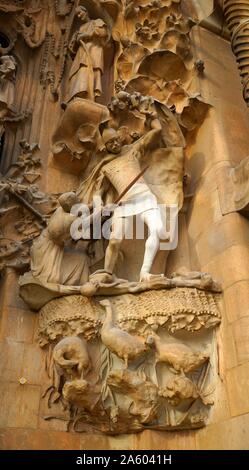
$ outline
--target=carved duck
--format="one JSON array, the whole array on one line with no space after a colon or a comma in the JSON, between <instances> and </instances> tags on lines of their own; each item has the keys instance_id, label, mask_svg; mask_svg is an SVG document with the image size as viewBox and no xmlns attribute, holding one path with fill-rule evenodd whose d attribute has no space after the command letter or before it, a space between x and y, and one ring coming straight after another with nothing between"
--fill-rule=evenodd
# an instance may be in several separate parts
<instances>
[{"instance_id":1,"label":"carved duck","mask_svg":"<svg viewBox=\"0 0 249 470\"><path fill-rule=\"evenodd\" d=\"M154 345L156 350L156 362L163 362L171 366L175 374L179 372L183 375L192 372L197 369L202 365L209 359L209 355L205 352L196 352L186 345L178 342L173 343L168 343L164 342L156 335L151 335L147 337L146 343L150 345Z\"/></svg>"},{"instance_id":2,"label":"carved duck","mask_svg":"<svg viewBox=\"0 0 249 470\"><path fill-rule=\"evenodd\" d=\"M139 356L146 352L147 348L143 339L137 336L134 336L116 326L113 319L113 311L111 303L109 300L105 299L105 300L100 301L100 304L105 307L106 311L106 315L101 331L101 338L103 343L109 350L115 354L120 358L124 360L126 368L128 368L128 362L134 360Z\"/></svg>"}]
</instances>

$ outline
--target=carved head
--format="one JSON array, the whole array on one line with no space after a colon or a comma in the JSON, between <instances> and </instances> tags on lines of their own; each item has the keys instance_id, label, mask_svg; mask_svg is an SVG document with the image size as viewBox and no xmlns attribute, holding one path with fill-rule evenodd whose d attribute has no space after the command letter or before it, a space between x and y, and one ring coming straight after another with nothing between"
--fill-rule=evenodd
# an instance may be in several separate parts
<instances>
[{"instance_id":1,"label":"carved head","mask_svg":"<svg viewBox=\"0 0 249 470\"><path fill-rule=\"evenodd\" d=\"M147 336L145 343L145 344L149 346L153 346L155 343L155 337L152 335L148 335L150 336Z\"/></svg>"},{"instance_id":2,"label":"carved head","mask_svg":"<svg viewBox=\"0 0 249 470\"><path fill-rule=\"evenodd\" d=\"M63 209L64 211L69 213L71 210L72 206L78 202L75 192L68 192L61 195L58 200L60 205Z\"/></svg>"},{"instance_id":3,"label":"carved head","mask_svg":"<svg viewBox=\"0 0 249 470\"><path fill-rule=\"evenodd\" d=\"M82 6L78 6L80 7L77 7L75 12L77 16L82 22L86 22L89 21L89 17L88 12L86 8Z\"/></svg>"},{"instance_id":4,"label":"carved head","mask_svg":"<svg viewBox=\"0 0 249 470\"><path fill-rule=\"evenodd\" d=\"M155 112L154 105L154 100L152 97L148 96L144 96L141 98L140 105L140 112L147 114L153 114L154 110Z\"/></svg>"},{"instance_id":5,"label":"carved head","mask_svg":"<svg viewBox=\"0 0 249 470\"><path fill-rule=\"evenodd\" d=\"M140 94L142 93L137 92L133 92L130 96L130 108L133 109L138 108L140 104L142 95Z\"/></svg>"},{"instance_id":6,"label":"carved head","mask_svg":"<svg viewBox=\"0 0 249 470\"><path fill-rule=\"evenodd\" d=\"M107 128L109 129L105 129L102 136L107 150L110 153L115 154L119 154L122 148L122 144L120 140L119 136L115 129L111 128Z\"/></svg>"},{"instance_id":7,"label":"carved head","mask_svg":"<svg viewBox=\"0 0 249 470\"><path fill-rule=\"evenodd\" d=\"M85 341L78 337L69 336L63 339L54 347L53 354L53 358L55 366L57 370L60 375L73 376L77 377L81 376L82 372L87 366L89 363L89 359L88 355L87 348Z\"/></svg>"}]
</instances>

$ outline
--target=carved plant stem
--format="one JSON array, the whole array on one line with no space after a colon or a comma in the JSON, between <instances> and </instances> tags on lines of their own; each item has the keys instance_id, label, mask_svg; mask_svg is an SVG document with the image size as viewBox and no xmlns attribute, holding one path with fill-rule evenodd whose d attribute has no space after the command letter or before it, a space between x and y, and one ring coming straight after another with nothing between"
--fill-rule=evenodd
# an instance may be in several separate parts
<instances>
[{"instance_id":1,"label":"carved plant stem","mask_svg":"<svg viewBox=\"0 0 249 470\"><path fill-rule=\"evenodd\" d=\"M228 28L231 34L231 46L238 63L243 87L243 97L249 107L249 0L224 0L224 13Z\"/></svg>"}]
</instances>

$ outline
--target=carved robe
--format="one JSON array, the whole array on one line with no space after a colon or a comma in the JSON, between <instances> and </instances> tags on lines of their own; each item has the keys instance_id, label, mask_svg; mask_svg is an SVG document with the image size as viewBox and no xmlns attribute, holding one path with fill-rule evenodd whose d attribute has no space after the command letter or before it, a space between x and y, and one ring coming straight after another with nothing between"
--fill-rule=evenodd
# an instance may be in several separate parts
<instances>
[{"instance_id":1,"label":"carved robe","mask_svg":"<svg viewBox=\"0 0 249 470\"><path fill-rule=\"evenodd\" d=\"M71 262L69 256L67 263L63 263L64 255L64 247L67 240L70 239L70 228L75 216L64 212L62 208L58 208L50 220L48 226L34 242L31 251L31 271L33 276L46 283L69 285L82 284L88 280L89 271L87 255L82 252L79 257L71 256Z\"/></svg>"},{"instance_id":2,"label":"carved robe","mask_svg":"<svg viewBox=\"0 0 249 470\"><path fill-rule=\"evenodd\" d=\"M14 102L14 91L15 87L14 83L14 79L16 68L16 63L13 57L7 55L0 57L0 118L2 113L6 113L6 109L10 109Z\"/></svg>"},{"instance_id":3,"label":"carved robe","mask_svg":"<svg viewBox=\"0 0 249 470\"><path fill-rule=\"evenodd\" d=\"M105 23L100 19L95 20L91 20L81 26L74 39L74 44L78 44L78 48L69 75L69 90L67 100L68 101L72 100L76 96L93 100L96 96L100 96L102 92L101 76L102 76L104 68L104 59L103 46L107 37L107 32L105 28Z\"/></svg>"}]
</instances>

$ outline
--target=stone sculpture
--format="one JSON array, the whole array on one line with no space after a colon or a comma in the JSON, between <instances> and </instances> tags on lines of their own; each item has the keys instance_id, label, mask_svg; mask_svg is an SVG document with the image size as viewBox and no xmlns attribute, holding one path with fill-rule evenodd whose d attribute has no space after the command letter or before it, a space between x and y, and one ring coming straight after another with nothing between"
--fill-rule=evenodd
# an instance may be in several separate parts
<instances>
[{"instance_id":1,"label":"stone sculpture","mask_svg":"<svg viewBox=\"0 0 249 470\"><path fill-rule=\"evenodd\" d=\"M57 373L61 376L64 374L71 379L75 377L82 378L84 373L90 368L90 364L89 357L87 350L87 344L84 339L80 339L79 337L66 337L57 343L53 351L53 358L55 366Z\"/></svg>"},{"instance_id":2,"label":"stone sculpture","mask_svg":"<svg viewBox=\"0 0 249 470\"><path fill-rule=\"evenodd\" d=\"M17 64L15 58L10 55L1 55L0 58L0 138L4 130L3 124L6 118L13 113L15 86L15 80Z\"/></svg>"},{"instance_id":3,"label":"stone sculpture","mask_svg":"<svg viewBox=\"0 0 249 470\"><path fill-rule=\"evenodd\" d=\"M101 301L100 304L105 307L106 311L106 317L103 323L101 331L101 338L102 342L108 349L119 357L124 360L126 368L128 368L128 362L134 360L141 355L145 353L147 348L143 339L138 337L133 336L114 325L113 319L113 315L112 306L110 301L106 299Z\"/></svg>"},{"instance_id":4,"label":"stone sculpture","mask_svg":"<svg viewBox=\"0 0 249 470\"><path fill-rule=\"evenodd\" d=\"M180 343L163 343L157 335L147 337L147 344L154 344L156 351L156 362L164 362L168 364L172 367L175 372L179 372L182 374L191 372L198 368L202 365L209 359L209 355L204 353L197 353L193 351L185 345Z\"/></svg>"},{"instance_id":5,"label":"stone sculpture","mask_svg":"<svg viewBox=\"0 0 249 470\"><path fill-rule=\"evenodd\" d=\"M16 72L17 65L16 61L14 57L9 55L1 55L0 60L0 108L1 110L0 119L2 119L7 111L11 109L14 103L14 91L15 87L14 83Z\"/></svg>"},{"instance_id":6,"label":"stone sculpture","mask_svg":"<svg viewBox=\"0 0 249 470\"><path fill-rule=\"evenodd\" d=\"M31 251L31 272L34 278L38 278L41 282L50 283L73 284L78 278L82 283L88 279L88 270L87 255L82 253L81 259L79 261L78 266L73 266L66 269L62 270L62 265L65 242L71 239L70 234L70 228L75 218L70 212L72 207L78 201L74 192L66 193L59 197L59 202L60 206L51 217L49 222L47 228L43 230L39 238L34 241Z\"/></svg>"},{"instance_id":7,"label":"stone sculpture","mask_svg":"<svg viewBox=\"0 0 249 470\"><path fill-rule=\"evenodd\" d=\"M184 167L185 147L194 139L210 108L200 95L199 81L204 77L204 65L201 57L197 60L193 58L190 32L193 25L211 11L211 2L184 2L180 0L140 1L57 2L49 8L42 2L36 2L38 6L13 4L9 51L0 57L1 92L3 109L12 106L13 78L19 79L16 69L23 48L15 49L15 27L24 40L22 47L28 48L37 61L38 100L30 108L40 106L40 117L44 119L42 101L49 96L52 112L48 119L48 136L42 136L38 124L18 129L19 140L12 139L12 129L9 124L6 151L13 145L16 160L8 163L8 171L0 182L4 203L1 218L6 221L15 204L24 211L23 220L18 219L16 230L20 234L33 228L25 255L22 275L19 280L21 297L31 309L39 311L38 340L46 355L47 388L44 393L50 412L44 419L58 419L55 407L61 407L60 418L68 422L68 430L99 432L109 434L134 433L145 429L170 430L197 428L205 425L212 402L213 379L216 375L215 341L211 330L220 324L219 302L221 286L210 274L193 270L185 256L171 271L169 262L172 251L179 249L170 240L172 233L165 228L170 220L167 210L161 211L158 205L175 206L173 235L178 218L183 216L187 200L184 193ZM19 238L7 246L8 226L2 223L3 241L0 254L3 267L14 264L21 252ZM125 239L123 227L137 218L148 232L143 239ZM76 221L80 227L86 218L89 224L88 237L73 238L72 226ZM98 214L93 202L94 195L100 197L100 238L94 237L94 224ZM41 189L55 185L55 194L46 195ZM46 177L43 165L55 175L54 180ZM110 229L110 240L104 233L105 223ZM37 136L33 144L26 140L28 135ZM16 142L21 145L21 154L17 159ZM166 249L160 249L163 241L168 244ZM19 110L23 112L23 103L19 102Z\"/></svg>"},{"instance_id":8,"label":"stone sculpture","mask_svg":"<svg viewBox=\"0 0 249 470\"><path fill-rule=\"evenodd\" d=\"M68 102L76 97L86 98L94 101L96 97L101 95L102 91L101 77L104 69L104 59L103 48L108 38L107 24L100 19L93 20L89 18L87 10L81 6L76 9L76 13L82 24L79 29L75 34L72 39L69 47L72 54L75 55L69 76L69 87L67 100Z\"/></svg>"}]
</instances>

